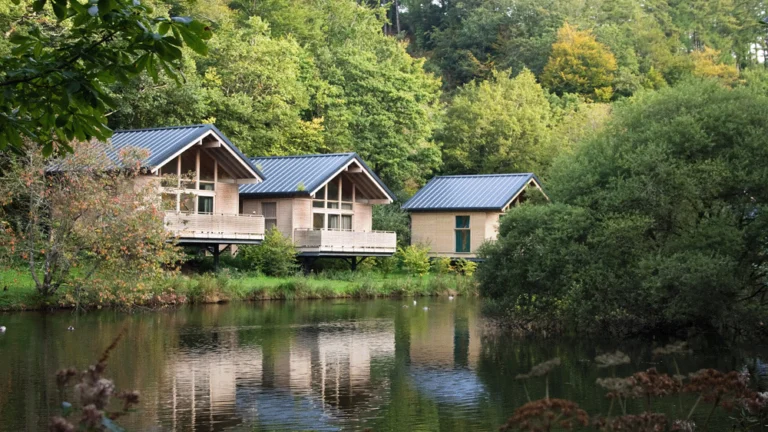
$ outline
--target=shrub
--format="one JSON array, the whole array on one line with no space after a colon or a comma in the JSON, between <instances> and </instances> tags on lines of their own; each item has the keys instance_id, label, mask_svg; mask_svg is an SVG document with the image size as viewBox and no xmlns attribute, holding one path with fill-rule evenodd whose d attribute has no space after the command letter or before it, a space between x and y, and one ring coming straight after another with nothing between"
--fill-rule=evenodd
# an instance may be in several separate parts
<instances>
[{"instance_id":1,"label":"shrub","mask_svg":"<svg viewBox=\"0 0 768 432\"><path fill-rule=\"evenodd\" d=\"M292 275L296 273L298 268L296 261L296 250L291 239L286 237L276 228L272 228L266 235L262 244L257 246L244 246L242 249L243 259L252 263L252 267L257 270L268 276L275 276L280 277Z\"/></svg>"},{"instance_id":2,"label":"shrub","mask_svg":"<svg viewBox=\"0 0 768 432\"><path fill-rule=\"evenodd\" d=\"M415 275L424 275L430 270L429 252L429 248L421 245L411 245L404 248L398 248L397 256L401 267L407 273Z\"/></svg>"},{"instance_id":3,"label":"shrub","mask_svg":"<svg viewBox=\"0 0 768 432\"><path fill-rule=\"evenodd\" d=\"M439 274L444 274L451 273L454 269L451 264L451 259L447 257L440 257L432 260L431 265L433 272Z\"/></svg>"},{"instance_id":4,"label":"shrub","mask_svg":"<svg viewBox=\"0 0 768 432\"><path fill-rule=\"evenodd\" d=\"M465 275L469 277L473 276L477 268L477 263L460 258L460 259L456 261L455 270L457 273Z\"/></svg>"}]
</instances>

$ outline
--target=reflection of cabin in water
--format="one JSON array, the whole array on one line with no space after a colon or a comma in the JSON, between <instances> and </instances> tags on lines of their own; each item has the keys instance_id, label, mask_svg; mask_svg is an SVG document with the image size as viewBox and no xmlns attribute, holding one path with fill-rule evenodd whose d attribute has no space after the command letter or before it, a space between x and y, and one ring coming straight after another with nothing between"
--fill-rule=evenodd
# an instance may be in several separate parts
<instances>
[{"instance_id":1,"label":"reflection of cabin in water","mask_svg":"<svg viewBox=\"0 0 768 432\"><path fill-rule=\"evenodd\" d=\"M534 174L503 174L440 176L433 178L409 200L402 206L411 216L411 243L428 245L433 256L475 259L478 247L487 240L496 240L498 233L499 217L512 206L527 199L528 190L543 194L539 181Z\"/></svg>"},{"instance_id":2,"label":"reflection of cabin in water","mask_svg":"<svg viewBox=\"0 0 768 432\"><path fill-rule=\"evenodd\" d=\"M316 325L286 328L260 327L214 333L196 333L182 337L177 353L168 363L160 389L167 389L156 395L161 406L171 408L171 416L161 419L163 426L175 430L218 430L244 423L270 430L289 430L319 428L342 428L348 418L355 422L377 415L381 406L391 403L391 368L403 368L404 377L422 396L447 405L477 403L486 390L476 373L481 351L479 318L474 312L455 309L449 304L432 306L427 312L417 308L404 309L396 321L366 320L342 323L327 322Z\"/></svg>"}]
</instances>

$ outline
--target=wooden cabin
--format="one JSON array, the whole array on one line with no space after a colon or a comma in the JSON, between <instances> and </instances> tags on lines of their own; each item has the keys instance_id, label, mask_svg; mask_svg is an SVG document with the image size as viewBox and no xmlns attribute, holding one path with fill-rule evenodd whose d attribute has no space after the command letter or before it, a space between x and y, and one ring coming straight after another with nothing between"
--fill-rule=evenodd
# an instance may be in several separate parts
<instances>
[{"instance_id":1,"label":"wooden cabin","mask_svg":"<svg viewBox=\"0 0 768 432\"><path fill-rule=\"evenodd\" d=\"M266 230L275 227L294 241L300 256L305 258L324 257L349 258L354 269L358 258L373 256L389 256L396 252L396 236L394 232L381 232L372 230L373 205L391 203L395 196L356 153L331 154L254 158L250 161L264 173L265 181L258 183L239 186L241 213L258 215L264 218Z\"/></svg>"},{"instance_id":2,"label":"wooden cabin","mask_svg":"<svg viewBox=\"0 0 768 432\"><path fill-rule=\"evenodd\" d=\"M544 194L539 182L534 174L506 174L439 176L432 179L401 207L411 214L411 242L415 244L423 244L430 247L432 256L472 259L477 258L477 250L483 242L497 239L499 218L509 207L526 199L529 190Z\"/></svg>"},{"instance_id":3,"label":"wooden cabin","mask_svg":"<svg viewBox=\"0 0 768 432\"><path fill-rule=\"evenodd\" d=\"M144 150L149 154L141 163L145 173L136 179L137 184L155 183L162 197L166 228L178 237L179 244L211 246L217 256L221 246L239 244L259 244L264 238L264 220L260 216L239 214L239 185L261 183L264 178L263 174L214 125L205 124L186 126L114 131L109 152L117 154L123 149L130 148Z\"/></svg>"}]
</instances>

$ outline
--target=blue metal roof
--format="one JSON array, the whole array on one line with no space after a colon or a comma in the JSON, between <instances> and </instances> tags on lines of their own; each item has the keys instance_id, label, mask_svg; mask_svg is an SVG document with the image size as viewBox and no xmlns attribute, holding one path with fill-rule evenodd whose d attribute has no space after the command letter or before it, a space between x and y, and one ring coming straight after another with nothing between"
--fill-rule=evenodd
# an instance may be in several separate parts
<instances>
[{"instance_id":1,"label":"blue metal roof","mask_svg":"<svg viewBox=\"0 0 768 432\"><path fill-rule=\"evenodd\" d=\"M333 154L324 154L289 156L259 157L250 159L265 175L265 181L255 184L241 185L239 189L240 194L252 197L285 195L289 196L302 195L309 195L329 181L352 160L356 160L371 176L393 201L395 196L380 179L364 162L356 153L337 153Z\"/></svg>"},{"instance_id":2,"label":"blue metal roof","mask_svg":"<svg viewBox=\"0 0 768 432\"><path fill-rule=\"evenodd\" d=\"M533 178L538 184L538 180L533 173L521 173L519 174L460 175L454 176L439 176L432 179L409 200L404 204L402 208L409 211L440 211L463 210L490 211L501 211Z\"/></svg>"},{"instance_id":3,"label":"blue metal roof","mask_svg":"<svg viewBox=\"0 0 768 432\"><path fill-rule=\"evenodd\" d=\"M129 147L149 150L149 157L141 163L146 167L153 169L157 167L180 150L191 143L197 141L201 136L210 131L214 132L234 151L236 155L262 178L265 177L238 148L217 128L211 124L200 124L196 125L127 130L116 130L111 139L112 148L109 150L115 154L123 148Z\"/></svg>"}]
</instances>

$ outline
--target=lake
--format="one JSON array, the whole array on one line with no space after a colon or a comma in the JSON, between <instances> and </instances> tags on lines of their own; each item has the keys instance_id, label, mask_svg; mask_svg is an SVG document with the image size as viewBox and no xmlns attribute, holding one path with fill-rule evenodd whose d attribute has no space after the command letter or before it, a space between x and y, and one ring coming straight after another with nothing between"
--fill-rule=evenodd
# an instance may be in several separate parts
<instances>
[{"instance_id":1,"label":"lake","mask_svg":"<svg viewBox=\"0 0 768 432\"><path fill-rule=\"evenodd\" d=\"M619 348L631 356L633 364L619 368L620 375L651 367L670 372L672 365L652 358L653 341L645 340L617 343L582 339L534 340L516 338L490 329L481 317L479 300L434 298L413 300L347 300L245 303L201 306L128 314L102 310L78 316L70 312L0 314L0 323L9 329L0 336L0 431L43 431L62 400L54 380L57 369L72 366L82 369L94 362L124 326L128 332L110 358L106 375L114 379L118 389L141 391L140 409L120 422L130 430L153 431L371 430L376 431L494 431L527 399L521 384L513 378L533 365L557 356L563 363L550 377L550 395L574 400L590 412L607 411L609 402L594 381L608 372L596 369L593 359L598 353ZM704 367L735 370L764 358L765 350L758 346L729 348L717 338L691 340L695 353L679 362L684 373ZM527 385L532 397L544 397L544 384L540 379ZM659 409L679 409L670 401ZM717 420L725 429L726 417Z\"/></svg>"}]
</instances>

